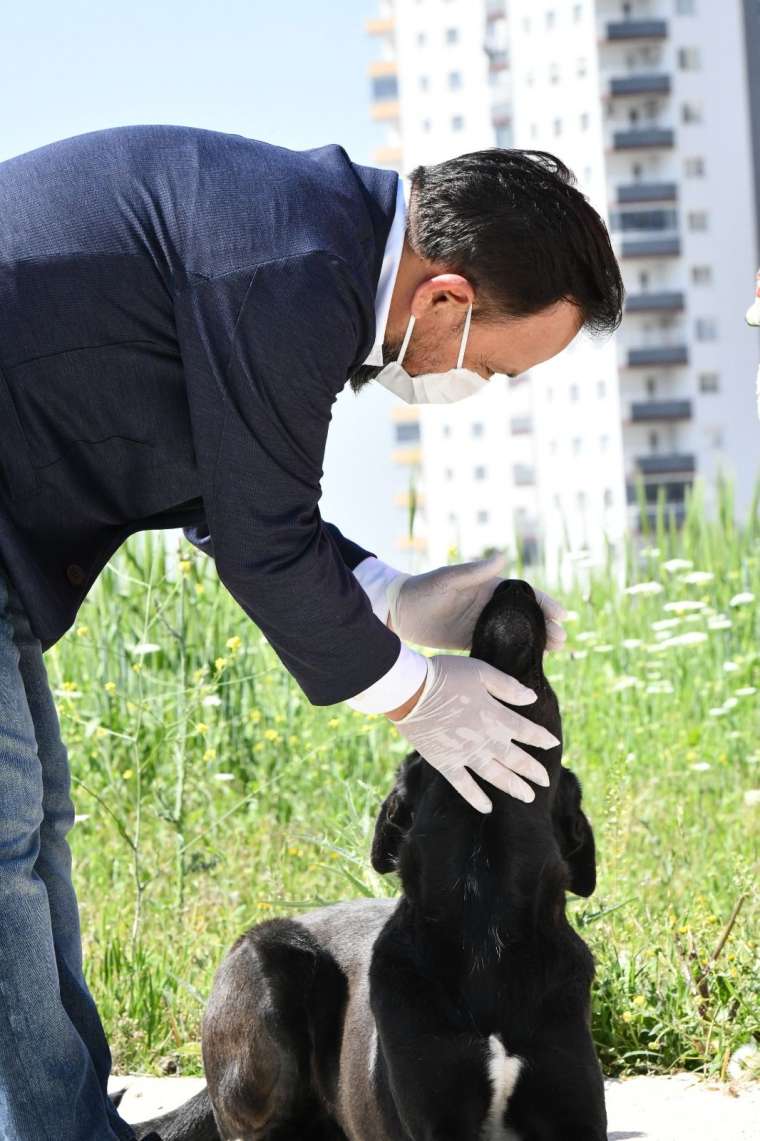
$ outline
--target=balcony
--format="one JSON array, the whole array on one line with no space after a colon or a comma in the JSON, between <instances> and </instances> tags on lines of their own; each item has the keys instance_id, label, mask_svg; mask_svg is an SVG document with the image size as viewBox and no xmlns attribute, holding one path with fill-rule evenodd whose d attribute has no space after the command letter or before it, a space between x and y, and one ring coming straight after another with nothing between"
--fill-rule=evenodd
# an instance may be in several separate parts
<instances>
[{"instance_id":1,"label":"balcony","mask_svg":"<svg viewBox=\"0 0 760 1141\"><path fill-rule=\"evenodd\" d=\"M395 30L395 22L393 17L386 17L382 18L371 18L366 21L366 31L369 36L385 36L392 35Z\"/></svg>"},{"instance_id":2,"label":"balcony","mask_svg":"<svg viewBox=\"0 0 760 1141\"><path fill-rule=\"evenodd\" d=\"M403 151L401 146L382 146L375 149L373 153L373 162L377 165L400 168L403 156Z\"/></svg>"},{"instance_id":3,"label":"balcony","mask_svg":"<svg viewBox=\"0 0 760 1141\"><path fill-rule=\"evenodd\" d=\"M689 474L696 470L695 456L686 454L682 455L674 454L654 454L638 457L636 463L642 475Z\"/></svg>"},{"instance_id":4,"label":"balcony","mask_svg":"<svg viewBox=\"0 0 760 1141\"><path fill-rule=\"evenodd\" d=\"M388 100L375 103L371 106L371 116L374 121L381 122L399 120L400 116L400 104L398 100Z\"/></svg>"},{"instance_id":5,"label":"balcony","mask_svg":"<svg viewBox=\"0 0 760 1141\"><path fill-rule=\"evenodd\" d=\"M636 75L611 78L610 82L609 93L611 97L624 96L649 95L659 94L664 95L670 94L671 88L671 80L669 75L663 74Z\"/></svg>"},{"instance_id":6,"label":"balcony","mask_svg":"<svg viewBox=\"0 0 760 1141\"><path fill-rule=\"evenodd\" d=\"M637 128L613 132L613 150L656 149L673 148L676 134L672 128L653 127Z\"/></svg>"},{"instance_id":7,"label":"balcony","mask_svg":"<svg viewBox=\"0 0 760 1141\"><path fill-rule=\"evenodd\" d=\"M486 20L490 22L500 19L506 15L504 0L487 0L486 7Z\"/></svg>"},{"instance_id":8,"label":"balcony","mask_svg":"<svg viewBox=\"0 0 760 1141\"><path fill-rule=\"evenodd\" d=\"M642 183L623 185L617 186L618 203L622 205L626 204L643 203L658 201L676 201L678 194L678 188L676 183Z\"/></svg>"},{"instance_id":9,"label":"balcony","mask_svg":"<svg viewBox=\"0 0 760 1141\"><path fill-rule=\"evenodd\" d=\"M512 118L512 107L510 103L506 102L501 102L493 106L491 110L491 118L494 126L507 126L511 124Z\"/></svg>"},{"instance_id":10,"label":"balcony","mask_svg":"<svg viewBox=\"0 0 760 1141\"><path fill-rule=\"evenodd\" d=\"M501 48L488 48L487 46L486 50L489 62L489 68L492 73L500 72L508 69L510 64L510 59L508 51Z\"/></svg>"},{"instance_id":11,"label":"balcony","mask_svg":"<svg viewBox=\"0 0 760 1141\"><path fill-rule=\"evenodd\" d=\"M657 238L633 239L623 241L621 251L621 257L647 257L680 256L680 239L676 236Z\"/></svg>"},{"instance_id":12,"label":"balcony","mask_svg":"<svg viewBox=\"0 0 760 1141\"><path fill-rule=\"evenodd\" d=\"M394 464L405 466L417 466L421 464L422 456L422 449L418 446L395 448L391 454L391 459Z\"/></svg>"},{"instance_id":13,"label":"balcony","mask_svg":"<svg viewBox=\"0 0 760 1141\"><path fill-rule=\"evenodd\" d=\"M625 309L626 313L669 312L678 312L684 309L684 294L677 291L648 292L627 295Z\"/></svg>"},{"instance_id":14,"label":"balcony","mask_svg":"<svg viewBox=\"0 0 760 1141\"><path fill-rule=\"evenodd\" d=\"M514 416L510 422L510 431L512 436L521 435L527 435L533 433L533 422L531 416Z\"/></svg>"},{"instance_id":15,"label":"balcony","mask_svg":"<svg viewBox=\"0 0 760 1141\"><path fill-rule=\"evenodd\" d=\"M669 346L634 348L628 350L627 367L646 367L688 364L688 350L685 344L677 346Z\"/></svg>"},{"instance_id":16,"label":"balcony","mask_svg":"<svg viewBox=\"0 0 760 1141\"><path fill-rule=\"evenodd\" d=\"M628 19L621 21L608 22L606 30L607 40L612 42L629 41L635 39L660 40L666 39L668 34L667 21L655 19Z\"/></svg>"},{"instance_id":17,"label":"balcony","mask_svg":"<svg viewBox=\"0 0 760 1141\"><path fill-rule=\"evenodd\" d=\"M692 404L690 400L654 400L631 403L631 422L636 423L649 423L657 421L666 421L671 422L691 419L692 413Z\"/></svg>"},{"instance_id":18,"label":"balcony","mask_svg":"<svg viewBox=\"0 0 760 1141\"><path fill-rule=\"evenodd\" d=\"M655 508L661 496L667 504L678 507L684 505L687 492L693 487L693 480L687 476L684 480L669 480L661 482L654 481L640 484L630 482L626 483L626 500L629 505L638 504L642 495L650 510Z\"/></svg>"}]
</instances>

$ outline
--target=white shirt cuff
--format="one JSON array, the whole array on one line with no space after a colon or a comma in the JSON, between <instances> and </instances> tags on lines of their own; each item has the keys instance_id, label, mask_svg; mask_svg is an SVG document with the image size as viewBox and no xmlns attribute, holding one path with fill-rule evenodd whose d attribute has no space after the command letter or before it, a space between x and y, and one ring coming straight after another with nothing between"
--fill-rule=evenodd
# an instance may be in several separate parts
<instances>
[{"instance_id":1,"label":"white shirt cuff","mask_svg":"<svg viewBox=\"0 0 760 1141\"><path fill-rule=\"evenodd\" d=\"M402 642L399 655L392 668L368 688L346 701L350 707L364 713L385 713L398 708L416 692L424 682L427 675L427 659L421 654L411 649Z\"/></svg>"},{"instance_id":2,"label":"white shirt cuff","mask_svg":"<svg viewBox=\"0 0 760 1141\"><path fill-rule=\"evenodd\" d=\"M353 569L353 573L362 588L369 598L373 612L383 623L387 624L389 609L387 601L387 585L402 573L374 556L369 556L363 560Z\"/></svg>"}]
</instances>

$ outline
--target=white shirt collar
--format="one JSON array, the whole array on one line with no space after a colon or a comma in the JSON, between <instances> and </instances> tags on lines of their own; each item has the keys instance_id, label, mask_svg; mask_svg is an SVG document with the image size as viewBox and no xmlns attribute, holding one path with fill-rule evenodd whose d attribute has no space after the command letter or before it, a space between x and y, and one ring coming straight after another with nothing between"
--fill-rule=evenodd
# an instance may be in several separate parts
<instances>
[{"instance_id":1,"label":"white shirt collar","mask_svg":"<svg viewBox=\"0 0 760 1141\"><path fill-rule=\"evenodd\" d=\"M376 336L374 346L365 361L364 365L383 366L382 350L392 297L403 248L409 197L409 192L406 179L399 174L395 214L387 240L375 300Z\"/></svg>"}]
</instances>

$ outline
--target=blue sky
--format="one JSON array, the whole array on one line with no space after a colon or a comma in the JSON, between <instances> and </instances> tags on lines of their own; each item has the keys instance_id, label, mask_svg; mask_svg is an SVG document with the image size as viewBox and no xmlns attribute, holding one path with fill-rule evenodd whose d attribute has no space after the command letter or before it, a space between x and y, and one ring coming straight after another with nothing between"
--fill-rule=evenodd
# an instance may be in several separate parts
<instances>
[{"instance_id":1,"label":"blue sky","mask_svg":"<svg viewBox=\"0 0 760 1141\"><path fill-rule=\"evenodd\" d=\"M30 0L3 6L3 64L0 70L0 161L61 138L104 127L141 123L173 123L234 132L298 149L334 142L342 144L356 162L368 164L381 132L370 123L368 65L375 48L365 32L366 17L377 13L377 0L131 0L129 4L86 0ZM323 514L356 540L392 562L397 559L393 540L397 524L386 477L391 444L388 393L374 385L357 400L347 387L336 403L325 463Z\"/></svg>"},{"instance_id":2,"label":"blue sky","mask_svg":"<svg viewBox=\"0 0 760 1141\"><path fill-rule=\"evenodd\" d=\"M296 148L341 142L356 161L368 162L377 135L369 120L369 87L366 70L374 48L364 31L365 19L377 9L374 0L130 0L129 4L86 0L33 0L3 6L3 65L0 70L1 160L56 139L98 128L131 123L178 123L236 132Z\"/></svg>"}]
</instances>

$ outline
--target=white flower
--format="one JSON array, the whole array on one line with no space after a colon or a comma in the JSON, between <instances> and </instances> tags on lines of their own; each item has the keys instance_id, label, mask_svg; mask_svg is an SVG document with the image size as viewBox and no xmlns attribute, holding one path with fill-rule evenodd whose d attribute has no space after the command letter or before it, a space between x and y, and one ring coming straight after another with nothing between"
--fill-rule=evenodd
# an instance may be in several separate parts
<instances>
[{"instance_id":1,"label":"white flower","mask_svg":"<svg viewBox=\"0 0 760 1141\"><path fill-rule=\"evenodd\" d=\"M568 610L562 624L577 622L579 619L579 615L577 611L573 610Z\"/></svg>"},{"instance_id":2,"label":"white flower","mask_svg":"<svg viewBox=\"0 0 760 1141\"><path fill-rule=\"evenodd\" d=\"M716 707L708 710L708 715L716 717L720 717L725 715L727 711L724 707Z\"/></svg>"},{"instance_id":3,"label":"white flower","mask_svg":"<svg viewBox=\"0 0 760 1141\"><path fill-rule=\"evenodd\" d=\"M732 597L729 602L729 606L734 607L751 603L755 600L755 595L751 592L748 591L739 593Z\"/></svg>"},{"instance_id":4,"label":"white flower","mask_svg":"<svg viewBox=\"0 0 760 1141\"><path fill-rule=\"evenodd\" d=\"M721 630L730 629L732 625L731 621L724 615L716 615L716 616L708 620L708 629L713 630Z\"/></svg>"},{"instance_id":5,"label":"white flower","mask_svg":"<svg viewBox=\"0 0 760 1141\"><path fill-rule=\"evenodd\" d=\"M597 653L608 653L614 651L614 646L610 644L601 644L593 647L593 651Z\"/></svg>"},{"instance_id":6,"label":"white flower","mask_svg":"<svg viewBox=\"0 0 760 1141\"><path fill-rule=\"evenodd\" d=\"M680 600L666 603L663 608L667 612L681 612L701 610L704 609L706 604L700 600Z\"/></svg>"},{"instance_id":7,"label":"white flower","mask_svg":"<svg viewBox=\"0 0 760 1141\"><path fill-rule=\"evenodd\" d=\"M633 584L625 589L625 593L633 595L644 594L654 594L662 592L665 588L659 582L651 581Z\"/></svg>"},{"instance_id":8,"label":"white flower","mask_svg":"<svg viewBox=\"0 0 760 1141\"><path fill-rule=\"evenodd\" d=\"M690 765L690 768L694 771L708 771L711 767L709 763L705 762L697 762Z\"/></svg>"},{"instance_id":9,"label":"white flower","mask_svg":"<svg viewBox=\"0 0 760 1141\"><path fill-rule=\"evenodd\" d=\"M715 576L713 572L699 571L692 571L679 577L679 580L685 584L694 585L701 585L712 581Z\"/></svg>"},{"instance_id":10,"label":"white flower","mask_svg":"<svg viewBox=\"0 0 760 1141\"><path fill-rule=\"evenodd\" d=\"M161 650L161 646L153 643L146 642L137 644L131 648L130 652L138 656L144 656Z\"/></svg>"},{"instance_id":11,"label":"white flower","mask_svg":"<svg viewBox=\"0 0 760 1141\"><path fill-rule=\"evenodd\" d=\"M739 665L735 662L730 660L723 663L723 670L726 672L735 672L740 669Z\"/></svg>"},{"instance_id":12,"label":"white flower","mask_svg":"<svg viewBox=\"0 0 760 1141\"><path fill-rule=\"evenodd\" d=\"M74 824L88 820L90 818L90 814L76 814L74 817Z\"/></svg>"},{"instance_id":13,"label":"white flower","mask_svg":"<svg viewBox=\"0 0 760 1141\"><path fill-rule=\"evenodd\" d=\"M757 1077L760 1073L760 1051L754 1043L745 1043L736 1050L731 1056L728 1063L727 1070L730 1077L734 1080L749 1077ZM747 803L746 797L753 792L760 792L760 790L751 790L751 792L745 795L745 803ZM758 803L758 801L752 801L748 803Z\"/></svg>"},{"instance_id":14,"label":"white flower","mask_svg":"<svg viewBox=\"0 0 760 1141\"><path fill-rule=\"evenodd\" d=\"M674 573L681 570L687 570L693 567L693 562L689 560L678 558L674 558L663 563L661 567L670 573Z\"/></svg>"},{"instance_id":15,"label":"white flower","mask_svg":"<svg viewBox=\"0 0 760 1141\"><path fill-rule=\"evenodd\" d=\"M621 692L629 688L638 687L642 684L637 677L629 675L623 675L616 680L611 687L611 692Z\"/></svg>"},{"instance_id":16,"label":"white flower","mask_svg":"<svg viewBox=\"0 0 760 1141\"><path fill-rule=\"evenodd\" d=\"M708 636L702 631L690 631L675 636L662 643L660 645L666 647L695 645L708 641Z\"/></svg>"},{"instance_id":17,"label":"white flower","mask_svg":"<svg viewBox=\"0 0 760 1141\"><path fill-rule=\"evenodd\" d=\"M634 649L640 647L642 643L641 639L624 639L622 643L623 647L627 649Z\"/></svg>"},{"instance_id":18,"label":"white flower","mask_svg":"<svg viewBox=\"0 0 760 1141\"><path fill-rule=\"evenodd\" d=\"M650 557L655 558L659 556L661 552L660 548L654 547L647 547L642 549L640 553L642 557Z\"/></svg>"},{"instance_id":19,"label":"white flower","mask_svg":"<svg viewBox=\"0 0 760 1141\"><path fill-rule=\"evenodd\" d=\"M760 789L751 789L744 792L744 805L753 806L760 804Z\"/></svg>"},{"instance_id":20,"label":"white flower","mask_svg":"<svg viewBox=\"0 0 760 1141\"><path fill-rule=\"evenodd\" d=\"M734 697L729 697L724 701L723 708L727 711L734 708L738 705L738 700Z\"/></svg>"},{"instance_id":21,"label":"white flower","mask_svg":"<svg viewBox=\"0 0 760 1141\"><path fill-rule=\"evenodd\" d=\"M599 635L595 630L588 631L582 632L576 635L576 641L592 641L598 639Z\"/></svg>"},{"instance_id":22,"label":"white flower","mask_svg":"<svg viewBox=\"0 0 760 1141\"><path fill-rule=\"evenodd\" d=\"M669 629L681 624L681 619L677 617L659 620L651 623L651 628L657 631Z\"/></svg>"},{"instance_id":23,"label":"white flower","mask_svg":"<svg viewBox=\"0 0 760 1141\"><path fill-rule=\"evenodd\" d=\"M202 704L204 706L211 706L215 707L222 704L221 700L218 695L214 694L210 694L203 699Z\"/></svg>"},{"instance_id":24,"label":"white flower","mask_svg":"<svg viewBox=\"0 0 760 1141\"><path fill-rule=\"evenodd\" d=\"M587 650L575 650L571 652L571 659L583 659L587 657Z\"/></svg>"},{"instance_id":25,"label":"white flower","mask_svg":"<svg viewBox=\"0 0 760 1141\"><path fill-rule=\"evenodd\" d=\"M227 772L219 772L214 775L214 779L224 782L231 781L235 779L234 774Z\"/></svg>"},{"instance_id":26,"label":"white flower","mask_svg":"<svg viewBox=\"0 0 760 1141\"><path fill-rule=\"evenodd\" d=\"M748 686L737 689L735 692L738 697L746 697L751 696L757 693L757 688L753 686Z\"/></svg>"},{"instance_id":27,"label":"white flower","mask_svg":"<svg viewBox=\"0 0 760 1141\"><path fill-rule=\"evenodd\" d=\"M672 684L666 681L654 681L646 686L646 693L651 694L674 694L674 689Z\"/></svg>"}]
</instances>

